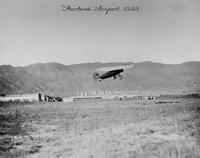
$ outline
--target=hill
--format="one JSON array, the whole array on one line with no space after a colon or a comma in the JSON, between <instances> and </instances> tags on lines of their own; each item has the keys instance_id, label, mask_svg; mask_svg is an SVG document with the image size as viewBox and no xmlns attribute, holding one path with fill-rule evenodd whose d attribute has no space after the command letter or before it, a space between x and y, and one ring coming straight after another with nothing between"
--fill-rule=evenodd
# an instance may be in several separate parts
<instances>
[{"instance_id":1,"label":"hill","mask_svg":"<svg viewBox=\"0 0 200 158\"><path fill-rule=\"evenodd\" d=\"M23 67L14 67L10 65L4 65L0 66L0 93L6 94L29 93L39 92L51 95L68 96L76 94L77 91L92 90L103 90L126 91L133 91L139 93L175 93L200 92L200 62L191 62L187 62L180 64L173 65L149 62L145 62L135 63L135 66L127 70L124 74L124 80L117 80L109 79L105 80L101 83L95 82L92 77L93 72L98 68L102 67L132 64L134 63L90 63L70 65L65 65L53 62L54 63L44 63L34 64Z\"/></svg>"}]
</instances>

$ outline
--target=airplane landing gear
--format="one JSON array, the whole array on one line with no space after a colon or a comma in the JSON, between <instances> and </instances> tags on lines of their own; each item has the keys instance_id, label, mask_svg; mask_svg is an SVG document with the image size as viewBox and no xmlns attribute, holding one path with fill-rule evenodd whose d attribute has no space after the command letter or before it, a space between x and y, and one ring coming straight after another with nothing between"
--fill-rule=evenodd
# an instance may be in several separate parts
<instances>
[{"instance_id":1,"label":"airplane landing gear","mask_svg":"<svg viewBox=\"0 0 200 158\"><path fill-rule=\"evenodd\" d=\"M119 79L122 80L123 78L123 76L121 75L119 75Z\"/></svg>"}]
</instances>

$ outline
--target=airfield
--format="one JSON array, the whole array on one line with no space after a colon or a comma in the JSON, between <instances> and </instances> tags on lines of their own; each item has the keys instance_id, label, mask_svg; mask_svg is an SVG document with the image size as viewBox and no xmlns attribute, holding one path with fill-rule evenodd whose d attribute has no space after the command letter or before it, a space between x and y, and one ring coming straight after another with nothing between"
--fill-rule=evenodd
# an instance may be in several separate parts
<instances>
[{"instance_id":1,"label":"airfield","mask_svg":"<svg viewBox=\"0 0 200 158\"><path fill-rule=\"evenodd\" d=\"M200 100L198 96L196 97L188 97L162 97L151 100L134 99L132 100L105 100L85 99L72 102L59 102L43 103L37 102L33 104L16 104L18 105L9 104L1 105L0 110L1 123L0 128L0 157L4 158L7 157L52 158L59 157L68 158L161 158L200 158L200 151L199 147L200 141L199 129L200 125Z\"/></svg>"}]
</instances>

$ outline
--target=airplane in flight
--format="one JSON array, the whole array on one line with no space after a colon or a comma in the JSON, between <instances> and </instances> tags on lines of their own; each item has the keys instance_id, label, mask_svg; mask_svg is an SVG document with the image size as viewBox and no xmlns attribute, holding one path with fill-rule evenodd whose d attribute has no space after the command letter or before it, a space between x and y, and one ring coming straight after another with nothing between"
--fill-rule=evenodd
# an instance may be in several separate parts
<instances>
[{"instance_id":1,"label":"airplane in flight","mask_svg":"<svg viewBox=\"0 0 200 158\"><path fill-rule=\"evenodd\" d=\"M107 67L97 69L93 74L93 78L95 81L99 81L100 82L105 79L113 77L114 80L118 77L120 80L124 78L123 77L120 73L121 73L126 69L133 67L135 65L125 65L121 66Z\"/></svg>"}]
</instances>

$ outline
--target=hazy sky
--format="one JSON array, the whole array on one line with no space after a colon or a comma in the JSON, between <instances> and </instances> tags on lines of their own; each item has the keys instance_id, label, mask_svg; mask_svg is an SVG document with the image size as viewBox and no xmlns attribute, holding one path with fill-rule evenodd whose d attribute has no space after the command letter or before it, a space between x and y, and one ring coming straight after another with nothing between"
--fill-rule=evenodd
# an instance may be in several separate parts
<instances>
[{"instance_id":1,"label":"hazy sky","mask_svg":"<svg viewBox=\"0 0 200 158\"><path fill-rule=\"evenodd\" d=\"M104 62L127 61L138 62L147 60L152 61L166 63L179 63L193 60L200 61L200 0L106 0L0 0L0 65L5 64L10 64L16 66L21 66L41 62L59 62L65 64L69 64L91 62ZM111 7L120 6L121 9L125 6L139 6L139 11L130 13L122 12L115 12L106 14L97 12L66 12L62 11L62 4L70 5L74 7L80 6L85 7L89 6L93 7L102 5L106 7Z\"/></svg>"}]
</instances>

